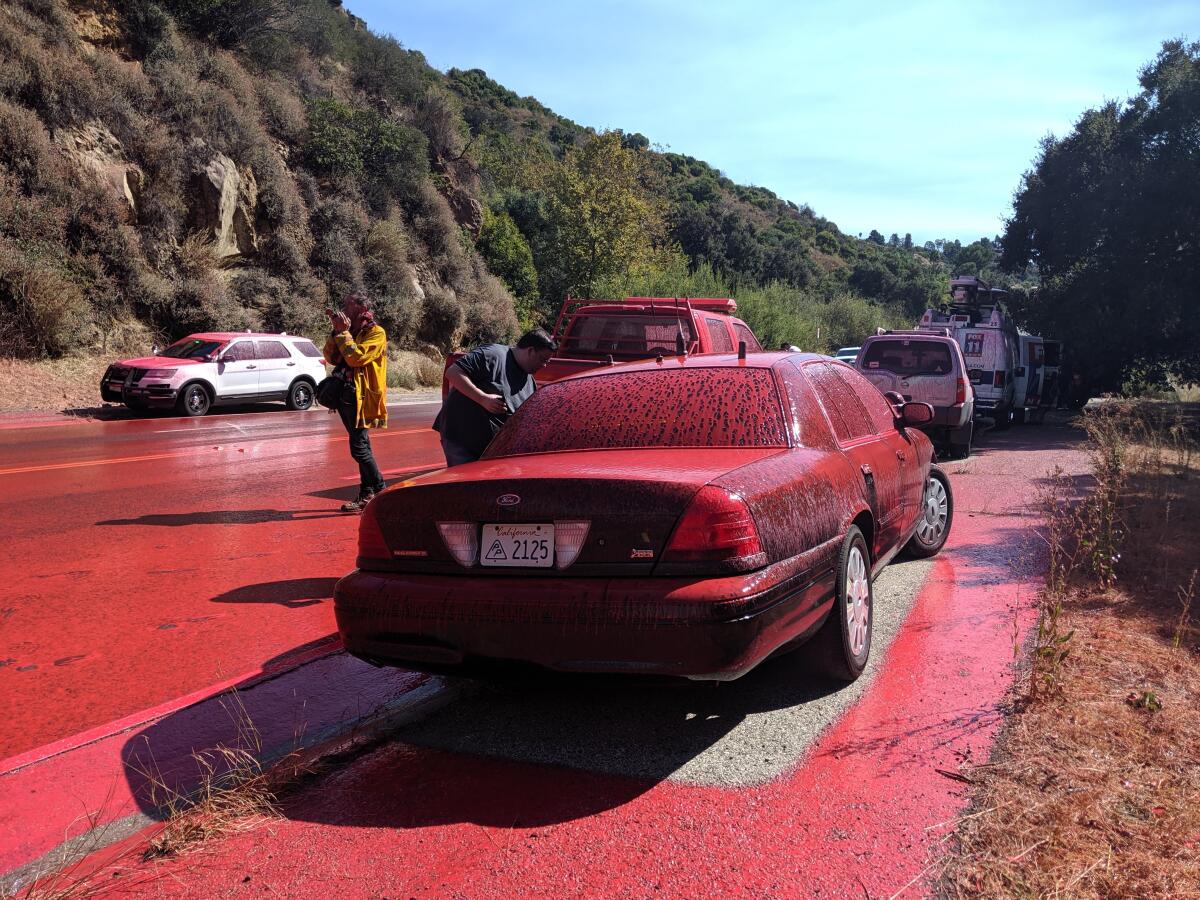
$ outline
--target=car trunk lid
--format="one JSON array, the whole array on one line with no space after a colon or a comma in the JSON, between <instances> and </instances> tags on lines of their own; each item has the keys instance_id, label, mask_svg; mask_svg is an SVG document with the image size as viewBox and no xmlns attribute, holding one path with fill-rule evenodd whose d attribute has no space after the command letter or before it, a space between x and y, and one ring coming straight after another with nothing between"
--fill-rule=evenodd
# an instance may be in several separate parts
<instances>
[{"instance_id":1,"label":"car trunk lid","mask_svg":"<svg viewBox=\"0 0 1200 900\"><path fill-rule=\"evenodd\" d=\"M396 571L462 574L468 572L491 575L573 575L586 576L650 574L680 516L702 486L731 471L780 452L778 448L746 449L675 449L580 451L489 459L437 472L393 487L373 500L367 512L376 520L390 559L360 559L360 567ZM478 542L483 525L549 524L568 522L588 522L587 532L575 561L567 569L480 566L466 567L455 560L437 523L469 523ZM481 546L476 559L489 549Z\"/></svg>"}]
</instances>

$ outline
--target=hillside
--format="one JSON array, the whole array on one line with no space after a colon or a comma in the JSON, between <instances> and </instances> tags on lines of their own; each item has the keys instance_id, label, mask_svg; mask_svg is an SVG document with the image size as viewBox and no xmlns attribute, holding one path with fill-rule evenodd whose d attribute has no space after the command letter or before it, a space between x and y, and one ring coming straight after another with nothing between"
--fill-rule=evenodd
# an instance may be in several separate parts
<instances>
[{"instance_id":1,"label":"hillside","mask_svg":"<svg viewBox=\"0 0 1200 900\"><path fill-rule=\"evenodd\" d=\"M376 35L339 5L322 0L14 0L0 9L0 321L10 337L4 355L33 358L136 349L201 328L250 328L312 333L322 330L322 309L353 288L371 291L395 345L433 355L454 346L513 335L521 325L551 321L564 296L611 296L630 289L682 295L734 292L765 343L785 338L817 349L855 340L875 325L902 322L942 293L947 272L938 250L848 237L829 221L762 188L737 185L700 159L654 150L642 135L594 132L504 88L478 70L439 72L394 39Z\"/></svg>"}]
</instances>

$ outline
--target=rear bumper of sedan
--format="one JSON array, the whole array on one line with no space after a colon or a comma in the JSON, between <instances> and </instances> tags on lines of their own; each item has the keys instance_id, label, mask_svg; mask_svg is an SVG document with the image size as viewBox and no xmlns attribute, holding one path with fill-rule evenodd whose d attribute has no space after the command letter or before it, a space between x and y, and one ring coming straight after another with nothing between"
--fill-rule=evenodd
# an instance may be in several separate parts
<instances>
[{"instance_id":1,"label":"rear bumper of sedan","mask_svg":"<svg viewBox=\"0 0 1200 900\"><path fill-rule=\"evenodd\" d=\"M339 630L347 651L367 661L437 672L477 673L507 667L531 666L560 672L640 674L726 681L741 676L785 644L807 638L823 621L830 608L835 583L832 569L814 578L810 572L774 583L761 572L716 579L515 577L490 579L468 576L414 575L356 570L336 584L333 603Z\"/></svg>"}]
</instances>

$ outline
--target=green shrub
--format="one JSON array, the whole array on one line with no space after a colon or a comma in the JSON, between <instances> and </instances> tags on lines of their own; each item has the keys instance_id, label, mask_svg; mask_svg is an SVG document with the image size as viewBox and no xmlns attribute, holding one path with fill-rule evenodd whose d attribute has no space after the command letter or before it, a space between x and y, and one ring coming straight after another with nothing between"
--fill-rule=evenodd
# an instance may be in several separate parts
<instances>
[{"instance_id":1,"label":"green shrub","mask_svg":"<svg viewBox=\"0 0 1200 900\"><path fill-rule=\"evenodd\" d=\"M6 353L33 356L58 355L89 345L93 339L90 304L55 247L42 245L27 250L0 236L0 325L7 336Z\"/></svg>"},{"instance_id":2,"label":"green shrub","mask_svg":"<svg viewBox=\"0 0 1200 900\"><path fill-rule=\"evenodd\" d=\"M449 351L457 343L465 318L463 307L454 294L444 288L433 286L425 288L425 298L422 308L418 336L421 340L434 345L444 351Z\"/></svg>"}]
</instances>

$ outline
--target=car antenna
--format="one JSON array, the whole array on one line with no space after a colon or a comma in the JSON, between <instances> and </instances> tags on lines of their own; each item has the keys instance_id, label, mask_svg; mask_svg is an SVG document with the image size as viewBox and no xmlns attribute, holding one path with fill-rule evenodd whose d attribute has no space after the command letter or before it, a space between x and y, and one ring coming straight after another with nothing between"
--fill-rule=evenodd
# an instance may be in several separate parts
<instances>
[{"instance_id":1,"label":"car antenna","mask_svg":"<svg viewBox=\"0 0 1200 900\"><path fill-rule=\"evenodd\" d=\"M682 328L682 323L679 312L679 297L674 298L676 319L677 323L676 348L676 356L687 356L686 344Z\"/></svg>"}]
</instances>

